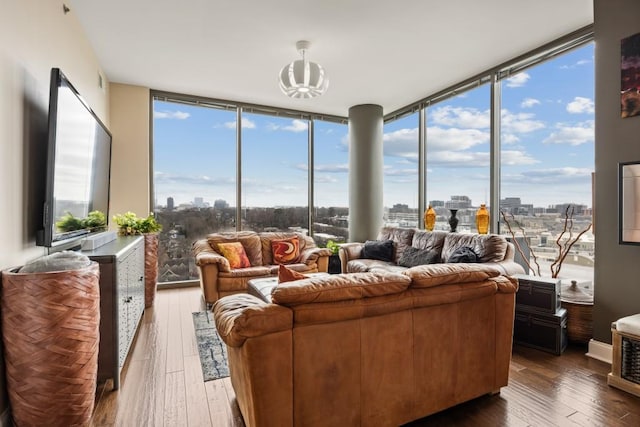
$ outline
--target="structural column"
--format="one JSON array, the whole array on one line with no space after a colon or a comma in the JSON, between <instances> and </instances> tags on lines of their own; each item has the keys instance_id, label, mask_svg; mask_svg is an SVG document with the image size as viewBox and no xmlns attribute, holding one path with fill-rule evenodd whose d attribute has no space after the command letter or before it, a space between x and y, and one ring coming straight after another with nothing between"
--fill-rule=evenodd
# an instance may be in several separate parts
<instances>
[{"instance_id":1,"label":"structural column","mask_svg":"<svg viewBox=\"0 0 640 427\"><path fill-rule=\"evenodd\" d=\"M363 242L367 240L375 239L383 223L383 109L380 105L365 104L351 107L349 111L349 241L356 241Z\"/></svg>"}]
</instances>

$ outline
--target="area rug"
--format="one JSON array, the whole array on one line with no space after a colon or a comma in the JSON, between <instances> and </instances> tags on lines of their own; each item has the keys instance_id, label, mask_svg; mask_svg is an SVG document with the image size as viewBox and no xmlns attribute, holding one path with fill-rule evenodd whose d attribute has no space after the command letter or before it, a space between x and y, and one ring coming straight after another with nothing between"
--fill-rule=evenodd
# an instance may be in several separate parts
<instances>
[{"instance_id":1,"label":"area rug","mask_svg":"<svg viewBox=\"0 0 640 427\"><path fill-rule=\"evenodd\" d=\"M219 336L216 329L211 311L192 312L195 331L203 375L204 382L230 376L229 375L226 346Z\"/></svg>"}]
</instances>

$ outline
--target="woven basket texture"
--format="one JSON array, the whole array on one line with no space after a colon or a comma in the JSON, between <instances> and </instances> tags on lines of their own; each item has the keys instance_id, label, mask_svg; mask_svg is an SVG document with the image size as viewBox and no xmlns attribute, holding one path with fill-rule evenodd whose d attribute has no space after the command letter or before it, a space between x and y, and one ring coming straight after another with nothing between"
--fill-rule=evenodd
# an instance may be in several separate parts
<instances>
[{"instance_id":1,"label":"woven basket texture","mask_svg":"<svg viewBox=\"0 0 640 427\"><path fill-rule=\"evenodd\" d=\"M99 267L95 261L83 269L43 273L16 273L17 268L2 272L2 328L8 390L14 426L74 426L87 425L91 417L94 405L96 388L100 314Z\"/></svg>"},{"instance_id":2,"label":"woven basket texture","mask_svg":"<svg viewBox=\"0 0 640 427\"><path fill-rule=\"evenodd\" d=\"M622 341L622 354L621 373L621 377L640 385L640 342L634 340L623 336Z\"/></svg>"},{"instance_id":3,"label":"woven basket texture","mask_svg":"<svg viewBox=\"0 0 640 427\"><path fill-rule=\"evenodd\" d=\"M145 308L150 308L153 304L155 299L158 275L158 258L157 253L159 240L157 234L144 234L145 250Z\"/></svg>"},{"instance_id":4,"label":"woven basket texture","mask_svg":"<svg viewBox=\"0 0 640 427\"><path fill-rule=\"evenodd\" d=\"M593 336L593 304L571 303L573 302L562 301L561 306L567 310L567 337L570 342L578 343L587 344Z\"/></svg>"}]
</instances>

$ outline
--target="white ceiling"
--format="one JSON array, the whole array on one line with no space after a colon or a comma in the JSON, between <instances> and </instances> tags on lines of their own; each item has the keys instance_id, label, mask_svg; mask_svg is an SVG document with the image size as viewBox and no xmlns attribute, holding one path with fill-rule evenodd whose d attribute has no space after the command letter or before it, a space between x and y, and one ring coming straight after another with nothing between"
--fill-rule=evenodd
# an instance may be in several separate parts
<instances>
[{"instance_id":1,"label":"white ceiling","mask_svg":"<svg viewBox=\"0 0 640 427\"><path fill-rule=\"evenodd\" d=\"M402 0L390 1L368 0L115 0L103 1L71 0L71 8L81 22L110 82L138 85L160 90L343 116L347 116L349 106L367 103L381 104L386 114L593 22L593 0ZM287 98L278 88L277 75L284 65L300 57L294 43L302 38L312 43L306 57L325 66L330 82L328 92L321 97L305 100Z\"/></svg>"}]
</instances>

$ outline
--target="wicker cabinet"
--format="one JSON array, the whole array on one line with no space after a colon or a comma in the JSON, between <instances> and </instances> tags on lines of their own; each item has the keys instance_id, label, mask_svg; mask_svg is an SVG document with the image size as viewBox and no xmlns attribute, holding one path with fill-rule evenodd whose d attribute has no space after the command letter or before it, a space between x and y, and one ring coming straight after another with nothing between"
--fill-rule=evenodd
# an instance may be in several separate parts
<instances>
[{"instance_id":1,"label":"wicker cabinet","mask_svg":"<svg viewBox=\"0 0 640 427\"><path fill-rule=\"evenodd\" d=\"M100 344L98 360L98 379L102 381L113 377L114 389L118 389L120 385L120 373L125 363L140 320L144 310L144 239L140 236L124 236L94 250L81 252L100 264L100 293L101 301Z\"/></svg>"}]
</instances>

